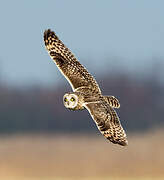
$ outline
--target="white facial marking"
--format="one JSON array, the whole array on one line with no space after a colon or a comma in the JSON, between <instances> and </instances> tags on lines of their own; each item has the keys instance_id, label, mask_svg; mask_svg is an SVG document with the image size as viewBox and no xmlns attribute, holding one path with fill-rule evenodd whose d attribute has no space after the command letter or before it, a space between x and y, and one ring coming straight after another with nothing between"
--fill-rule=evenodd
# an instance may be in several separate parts
<instances>
[{"instance_id":1,"label":"white facial marking","mask_svg":"<svg viewBox=\"0 0 164 180\"><path fill-rule=\"evenodd\" d=\"M77 105L78 103L78 96L74 94L65 94L63 97L63 102L66 108L74 109Z\"/></svg>"}]
</instances>

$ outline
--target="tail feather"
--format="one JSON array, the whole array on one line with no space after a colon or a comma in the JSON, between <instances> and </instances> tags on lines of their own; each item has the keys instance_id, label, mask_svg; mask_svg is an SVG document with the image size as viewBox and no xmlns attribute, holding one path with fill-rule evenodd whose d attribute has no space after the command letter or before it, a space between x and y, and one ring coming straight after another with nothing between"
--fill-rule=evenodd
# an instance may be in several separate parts
<instances>
[{"instance_id":1,"label":"tail feather","mask_svg":"<svg viewBox=\"0 0 164 180\"><path fill-rule=\"evenodd\" d=\"M116 108L120 108L120 104L118 99L113 96L104 96L106 101L111 107Z\"/></svg>"}]
</instances>

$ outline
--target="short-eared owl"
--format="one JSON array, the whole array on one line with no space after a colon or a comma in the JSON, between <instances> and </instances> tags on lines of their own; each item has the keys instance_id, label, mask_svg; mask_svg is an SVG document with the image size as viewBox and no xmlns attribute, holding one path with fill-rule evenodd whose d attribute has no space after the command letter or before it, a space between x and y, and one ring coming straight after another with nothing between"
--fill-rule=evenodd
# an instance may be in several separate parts
<instances>
[{"instance_id":1,"label":"short-eared owl","mask_svg":"<svg viewBox=\"0 0 164 180\"><path fill-rule=\"evenodd\" d=\"M116 144L119 144L123 146L127 145L128 143L125 132L122 127L117 114L114 109L120 107L119 101L113 96L103 96L99 87L95 79L89 73L79 62L71 52L56 35L54 32L49 29L44 32L44 42L50 56L56 64L61 72L69 82L74 92L66 93L63 98L63 102L66 108L74 110L80 110L86 108L89 112L96 124L101 133L110 141Z\"/></svg>"}]
</instances>

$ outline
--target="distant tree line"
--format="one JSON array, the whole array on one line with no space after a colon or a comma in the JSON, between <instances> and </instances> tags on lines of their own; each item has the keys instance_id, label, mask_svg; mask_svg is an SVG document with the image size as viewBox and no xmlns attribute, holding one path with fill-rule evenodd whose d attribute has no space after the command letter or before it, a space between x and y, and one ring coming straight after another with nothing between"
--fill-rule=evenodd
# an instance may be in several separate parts
<instances>
[{"instance_id":1,"label":"distant tree line","mask_svg":"<svg viewBox=\"0 0 164 180\"><path fill-rule=\"evenodd\" d=\"M62 99L65 92L71 91L69 85L61 87L55 88L36 87L32 86L25 89L13 88L5 86L1 82L0 87L0 133L30 132L52 132L54 133L77 132L81 133L85 131L90 132L94 131L96 127L87 111L71 111L65 108L63 105ZM147 130L150 128L164 126L163 111L164 113L164 85L157 80L156 76L149 76L141 78L132 77L125 73L119 74L105 74L97 79L104 95L113 95L117 97L121 104L121 108L117 110L123 126L129 131L136 131Z\"/></svg>"}]
</instances>

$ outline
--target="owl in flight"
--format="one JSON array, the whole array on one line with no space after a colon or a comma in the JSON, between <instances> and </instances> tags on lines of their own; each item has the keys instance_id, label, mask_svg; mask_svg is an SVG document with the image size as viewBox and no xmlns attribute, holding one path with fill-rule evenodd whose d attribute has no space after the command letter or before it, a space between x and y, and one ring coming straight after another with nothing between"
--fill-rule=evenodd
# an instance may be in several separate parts
<instances>
[{"instance_id":1,"label":"owl in flight","mask_svg":"<svg viewBox=\"0 0 164 180\"><path fill-rule=\"evenodd\" d=\"M50 56L57 66L61 72L69 82L73 90L73 92L66 93L63 98L63 102L66 108L73 110L81 110L86 108L89 112L103 136L113 143L125 146L128 144L127 138L125 132L122 127L117 114L114 108L119 108L120 106L119 101L113 96L106 96L102 95L101 91L96 81L92 76L80 63L72 53L63 43L57 36L54 32L49 29L44 32L44 40L46 48Z\"/></svg>"}]
</instances>

